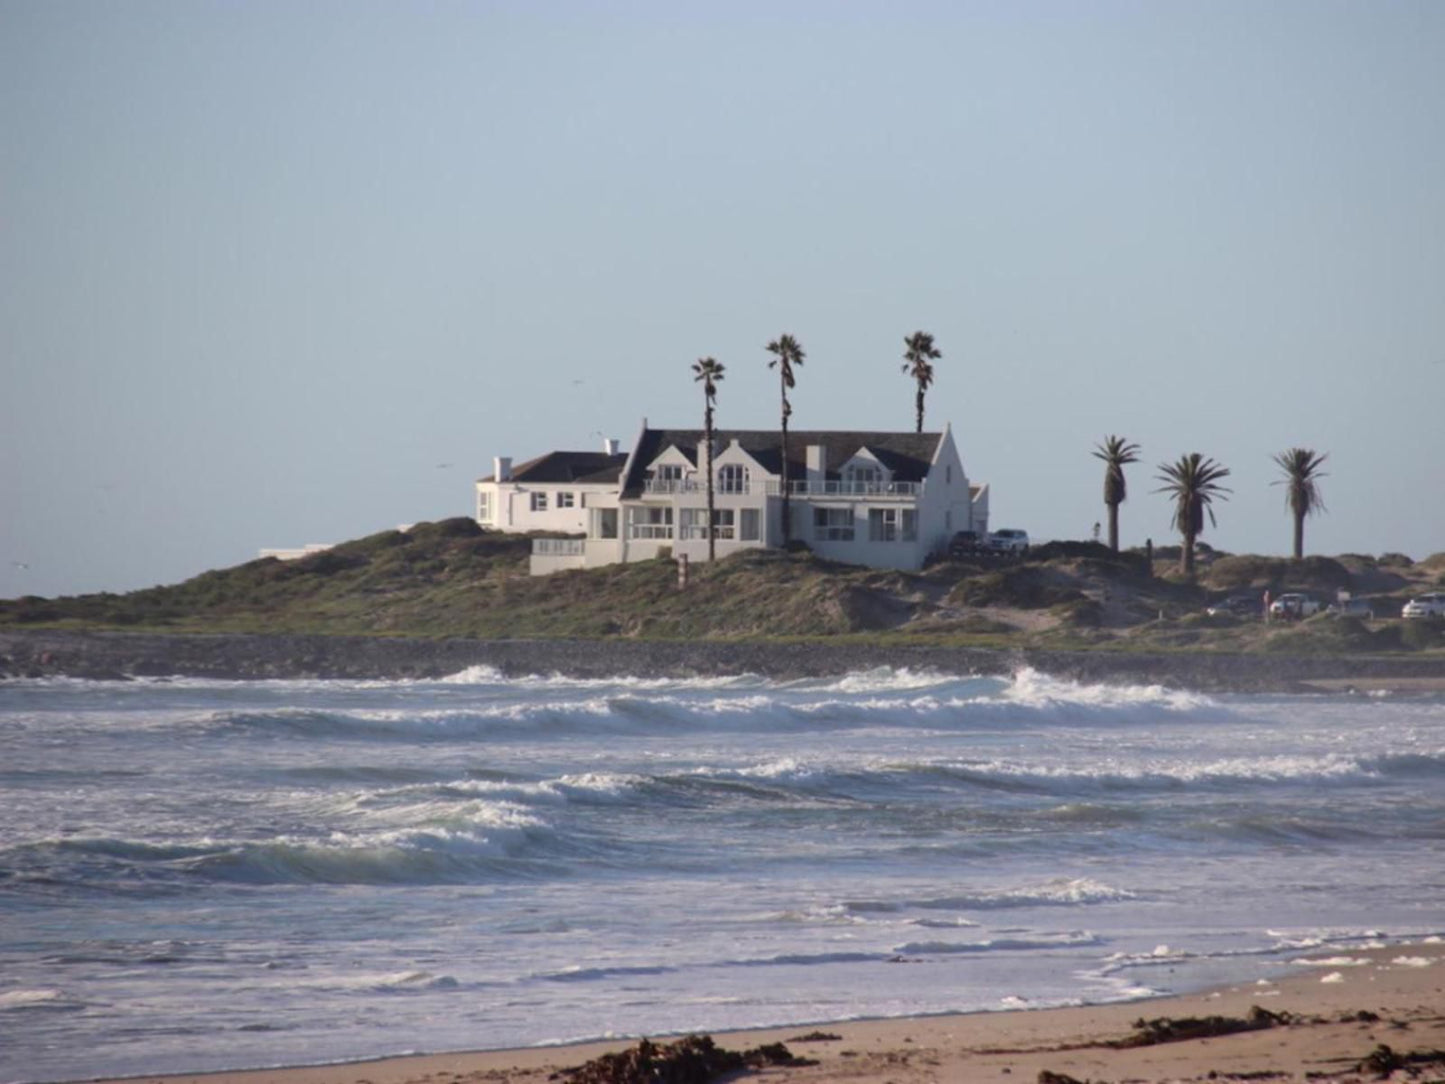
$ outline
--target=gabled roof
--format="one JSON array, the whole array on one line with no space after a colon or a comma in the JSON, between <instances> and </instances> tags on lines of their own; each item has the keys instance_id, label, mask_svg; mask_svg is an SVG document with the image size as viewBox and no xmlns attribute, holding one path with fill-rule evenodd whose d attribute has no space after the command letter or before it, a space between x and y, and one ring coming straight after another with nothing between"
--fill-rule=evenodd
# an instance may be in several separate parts
<instances>
[{"instance_id":1,"label":"gabled roof","mask_svg":"<svg viewBox=\"0 0 1445 1084\"><path fill-rule=\"evenodd\" d=\"M789 478L801 481L806 475L806 456L809 445L820 445L825 449L827 478L838 479L838 469L861 449L869 449L892 473L895 481L922 482L926 476L943 435L939 433L789 430ZM701 429L643 429L631 471L622 484L622 496L634 497L641 493L648 465L670 446L674 446L696 465L704 434ZM735 441L770 474L781 474L781 434L779 430L739 430L717 429L713 436L719 455Z\"/></svg>"},{"instance_id":2,"label":"gabled roof","mask_svg":"<svg viewBox=\"0 0 1445 1084\"><path fill-rule=\"evenodd\" d=\"M550 483L617 484L628 457L625 453L610 455L604 452L566 451L553 451L514 467L509 481L516 483L545 484ZM494 475L479 479L483 482L496 482Z\"/></svg>"}]
</instances>

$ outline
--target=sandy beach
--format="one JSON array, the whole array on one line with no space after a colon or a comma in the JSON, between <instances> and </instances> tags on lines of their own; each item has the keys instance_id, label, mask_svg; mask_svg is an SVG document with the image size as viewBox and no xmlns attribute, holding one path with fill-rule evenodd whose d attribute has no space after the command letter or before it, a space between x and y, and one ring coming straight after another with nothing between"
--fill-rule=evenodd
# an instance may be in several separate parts
<instances>
[{"instance_id":1,"label":"sandy beach","mask_svg":"<svg viewBox=\"0 0 1445 1084\"><path fill-rule=\"evenodd\" d=\"M815 1065L767 1068L728 1078L775 1082L852 1081L867 1084L1002 1080L1075 1080L1109 1084L1242 1079L1290 1081L1443 1080L1445 1070L1445 943L1432 942L1378 946L1313 958L1288 976L1188 995L1105 1005L855 1022L714 1035L719 1046L736 1051L778 1041ZM636 1043L621 1040L571 1046L414 1056L329 1066L142 1079L172 1084L460 1084L485 1081L538 1082L569 1079L568 1070ZM1246 1020L1252 1015L1265 1026L1235 1033L1133 1046L1119 1044L1137 1034L1136 1021L1216 1017Z\"/></svg>"}]
</instances>

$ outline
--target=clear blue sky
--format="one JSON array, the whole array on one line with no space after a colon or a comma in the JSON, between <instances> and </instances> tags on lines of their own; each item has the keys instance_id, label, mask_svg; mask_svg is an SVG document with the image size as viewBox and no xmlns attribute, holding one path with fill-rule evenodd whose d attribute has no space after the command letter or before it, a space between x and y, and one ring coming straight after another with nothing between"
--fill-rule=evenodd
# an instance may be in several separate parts
<instances>
[{"instance_id":1,"label":"clear blue sky","mask_svg":"<svg viewBox=\"0 0 1445 1084\"><path fill-rule=\"evenodd\" d=\"M470 513L473 483L492 459L632 439L644 415L656 424L700 425L702 401L688 368L702 354L724 362L719 425L776 426L778 396L763 344L787 330L808 350L794 398L795 427L911 428L913 388L899 370L904 335L928 329L944 352L927 405L930 428L951 422L970 477L992 483L993 525L1026 527L1036 538L1085 537L1103 512L1094 442L1118 432L1144 445L1121 521L1125 544L1170 540L1168 504L1153 480L1157 464L1197 450L1231 467L1234 495L1204 540L1232 551L1287 553L1291 532L1271 455L1295 444L1329 452L1325 514L1306 529L1310 552L1445 551L1445 2L1215 2L595 4L0 0L0 596L134 589L250 559L260 547L344 540L406 522Z\"/></svg>"}]
</instances>

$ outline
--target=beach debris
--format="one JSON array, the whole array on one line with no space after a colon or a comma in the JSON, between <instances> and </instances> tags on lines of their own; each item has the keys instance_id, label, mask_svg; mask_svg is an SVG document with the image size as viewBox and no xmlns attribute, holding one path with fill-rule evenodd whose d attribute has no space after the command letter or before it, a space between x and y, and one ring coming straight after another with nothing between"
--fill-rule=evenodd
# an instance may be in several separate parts
<instances>
[{"instance_id":1,"label":"beach debris","mask_svg":"<svg viewBox=\"0 0 1445 1084\"><path fill-rule=\"evenodd\" d=\"M1086 1083L1066 1074L1058 1073L1045 1069L1040 1071L1037 1078L1037 1084L1084 1084Z\"/></svg>"},{"instance_id":2,"label":"beach debris","mask_svg":"<svg viewBox=\"0 0 1445 1084\"><path fill-rule=\"evenodd\" d=\"M1135 1035L1105 1044L1116 1049L1123 1049L1204 1038L1208 1038L1281 1026L1295 1022L1295 1017L1285 1012L1275 1013L1254 1005L1246 1018L1218 1016L1172 1018L1139 1019L1134 1023Z\"/></svg>"},{"instance_id":3,"label":"beach debris","mask_svg":"<svg viewBox=\"0 0 1445 1084\"><path fill-rule=\"evenodd\" d=\"M796 1043L827 1042L842 1040L842 1035L816 1030L800 1035L791 1037L786 1041Z\"/></svg>"},{"instance_id":4,"label":"beach debris","mask_svg":"<svg viewBox=\"0 0 1445 1084\"><path fill-rule=\"evenodd\" d=\"M1418 1051L1402 1054L1398 1053L1382 1042L1356 1066L1356 1072L1376 1074L1377 1079L1385 1080L1400 1069L1414 1070L1423 1065L1437 1065L1445 1068L1445 1050Z\"/></svg>"},{"instance_id":5,"label":"beach debris","mask_svg":"<svg viewBox=\"0 0 1445 1084\"><path fill-rule=\"evenodd\" d=\"M759 1069L771 1066L799 1067L817 1064L814 1060L795 1057L783 1043L766 1044L741 1052L719 1048L710 1035L692 1034L669 1044L660 1045L644 1039L628 1050L602 1056L575 1068L561 1070L550 1078L573 1084L707 1084L721 1076L745 1069Z\"/></svg>"}]
</instances>

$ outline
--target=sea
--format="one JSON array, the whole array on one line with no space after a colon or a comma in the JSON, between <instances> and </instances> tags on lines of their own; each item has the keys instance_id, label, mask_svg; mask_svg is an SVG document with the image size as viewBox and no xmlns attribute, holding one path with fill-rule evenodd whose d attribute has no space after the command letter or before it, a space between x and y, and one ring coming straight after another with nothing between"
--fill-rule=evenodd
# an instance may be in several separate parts
<instances>
[{"instance_id":1,"label":"sea","mask_svg":"<svg viewBox=\"0 0 1445 1084\"><path fill-rule=\"evenodd\" d=\"M1438 695L1205 695L1159 686L1077 684L1025 669L1006 678L881 669L818 680L514 677L477 667L439 681L18 680L0 683L0 1082L29 1082L320 1063L396 1054L552 1044L576 1040L1115 1001L1278 977L1314 953L1445 936L1445 699Z\"/></svg>"}]
</instances>

